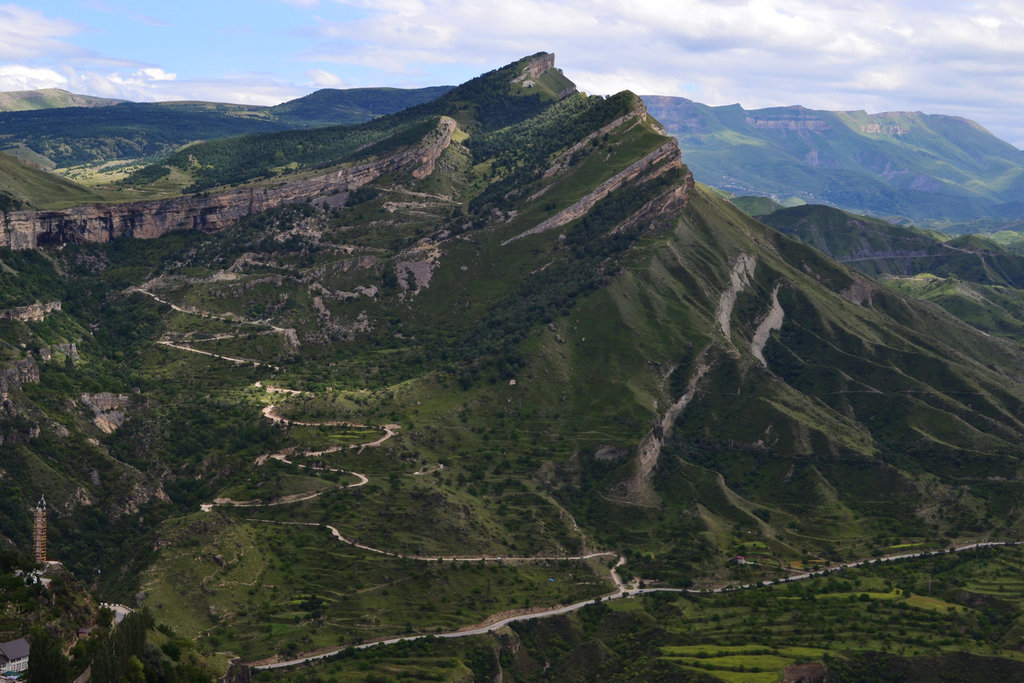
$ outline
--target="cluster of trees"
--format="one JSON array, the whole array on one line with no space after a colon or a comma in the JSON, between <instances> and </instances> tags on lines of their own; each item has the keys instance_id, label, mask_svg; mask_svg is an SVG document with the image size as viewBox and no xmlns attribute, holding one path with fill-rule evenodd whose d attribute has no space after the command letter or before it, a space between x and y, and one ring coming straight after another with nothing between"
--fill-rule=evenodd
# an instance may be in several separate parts
<instances>
[{"instance_id":1,"label":"cluster of trees","mask_svg":"<svg viewBox=\"0 0 1024 683\"><path fill-rule=\"evenodd\" d=\"M193 657L184 658L184 651L193 647L189 641L171 637L160 649L146 640L152 626L152 619L146 610L129 613L116 627L108 628L112 613L106 610L107 624L97 629L90 638L72 648L73 663L63 654L61 641L44 628L38 628L32 633L29 666L24 680L28 683L67 683L88 664L89 680L95 683L211 683L212 673ZM174 636L166 627L161 626L168 636Z\"/></svg>"},{"instance_id":2,"label":"cluster of trees","mask_svg":"<svg viewBox=\"0 0 1024 683\"><path fill-rule=\"evenodd\" d=\"M37 301L44 302L62 299L66 287L52 263L45 255L36 250L22 250L16 251L6 248L0 248L0 309L31 304ZM9 339L8 335L3 335L3 339Z\"/></svg>"},{"instance_id":3,"label":"cluster of trees","mask_svg":"<svg viewBox=\"0 0 1024 683\"><path fill-rule=\"evenodd\" d=\"M0 213L5 213L18 210L23 207L23 202L7 192L0 191Z\"/></svg>"},{"instance_id":4,"label":"cluster of trees","mask_svg":"<svg viewBox=\"0 0 1024 683\"><path fill-rule=\"evenodd\" d=\"M514 190L537 178L547 168L551 155L584 139L590 134L629 112L635 102L635 96L628 93L622 93L608 98L590 97L580 94L561 100L536 116L500 130L474 135L466 143L478 163L488 159L492 160L492 167L501 177L470 202L470 209L476 213L490 206L505 208L514 198L509 194Z\"/></svg>"},{"instance_id":5,"label":"cluster of trees","mask_svg":"<svg viewBox=\"0 0 1024 683\"><path fill-rule=\"evenodd\" d=\"M95 683L143 683L145 679L144 670L141 660L146 640L146 632L151 625L151 618L146 611L137 611L129 614L111 631L107 632L97 644L91 665L91 680Z\"/></svg>"}]
</instances>

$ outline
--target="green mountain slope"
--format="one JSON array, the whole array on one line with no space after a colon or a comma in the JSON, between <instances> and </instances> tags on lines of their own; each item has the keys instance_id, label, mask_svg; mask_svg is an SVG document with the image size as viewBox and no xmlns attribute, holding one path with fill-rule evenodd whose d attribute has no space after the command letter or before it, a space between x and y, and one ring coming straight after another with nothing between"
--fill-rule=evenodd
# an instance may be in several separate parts
<instances>
[{"instance_id":1,"label":"green mountain slope","mask_svg":"<svg viewBox=\"0 0 1024 683\"><path fill-rule=\"evenodd\" d=\"M780 210L760 218L763 222L819 250L838 261L872 276L883 277L886 284L939 305L960 319L990 334L1020 339L1024 325L1021 304L1024 299L1024 261L1019 254L1008 252L991 240L977 236L965 236L951 240L941 240L935 234L904 227L822 206L809 206Z\"/></svg>"},{"instance_id":2,"label":"green mountain slope","mask_svg":"<svg viewBox=\"0 0 1024 683\"><path fill-rule=\"evenodd\" d=\"M59 89L52 88L48 89L21 91L0 92L0 111L20 111L44 109L75 107L98 107L109 106L123 102L120 100L75 94Z\"/></svg>"},{"instance_id":3,"label":"green mountain slope","mask_svg":"<svg viewBox=\"0 0 1024 683\"><path fill-rule=\"evenodd\" d=\"M6 154L0 152L0 211L6 212L23 208L38 207L68 206L100 200L100 195L65 179L39 170L21 162Z\"/></svg>"},{"instance_id":4,"label":"green mountain slope","mask_svg":"<svg viewBox=\"0 0 1024 683\"><path fill-rule=\"evenodd\" d=\"M252 213L226 228L3 254L4 286L26 290L0 316L8 394L0 419L0 436L15 447L0 486L12 514L0 518L0 534L21 546L27 535L23 502L42 490L55 491L53 554L96 581L100 592L148 607L157 620L204 647L256 661L405 633L439 633L482 622L492 615L584 601L634 585L710 588L786 577L829 563L986 538L1016 539L1021 531L1024 354L1016 343L983 333L933 304L891 289L746 215L692 178L674 141L631 92L604 98L578 94L543 52L474 79L433 102L362 126L262 136L194 147L210 182L245 182L279 156L301 174L320 164L354 163L435 140L438 120L457 127L432 163L395 167L335 196ZM1011 658L1017 612L964 598L978 613L1006 615L1006 628L983 645L971 640L982 622L952 629L945 647ZM890 234L867 220L864 244L891 244L926 233ZM830 624L846 648L869 651L881 646ZM455 652L463 671L496 653ZM908 643L928 628L923 619L907 621ZM975 255L988 245L965 241L953 246ZM794 593L771 602L771 611L803 598ZM736 598L733 625L751 620ZM643 630L626 617L616 624L640 637ZM61 308L21 309L57 299ZM522 659L524 675L544 668Z\"/></svg>"},{"instance_id":5,"label":"green mountain slope","mask_svg":"<svg viewBox=\"0 0 1024 683\"><path fill-rule=\"evenodd\" d=\"M940 239L936 234L908 227L897 226L880 220L851 214L827 206L810 205L781 210L761 217L761 221L821 251L837 261L848 264L869 275L914 275L924 273L942 276L953 276L979 284L1024 287L1024 260L1019 255L1010 253L993 241L977 236L965 236L951 240Z\"/></svg>"},{"instance_id":6,"label":"green mountain slope","mask_svg":"<svg viewBox=\"0 0 1024 683\"><path fill-rule=\"evenodd\" d=\"M344 123L348 124L362 122L381 115L395 112L434 99L451 88L445 87L406 90L391 88L365 88L345 90L324 90L272 107L265 107L199 102L172 102L154 103L110 102L111 106L90 106L71 97L62 108L40 108L31 111L13 110L0 114L0 148L9 149L40 166L51 165L62 168L78 165L140 159L168 153L181 146L192 142L233 136Z\"/></svg>"},{"instance_id":7,"label":"green mountain slope","mask_svg":"<svg viewBox=\"0 0 1024 683\"><path fill-rule=\"evenodd\" d=\"M357 125L326 126L313 131L295 130L268 135L246 136L212 141L188 147L155 164L140 169L126 181L138 189L165 178L174 167L193 182L182 191L196 192L227 185L321 169L384 153L423 137L427 132L436 128L439 115L452 117L464 129L490 131L509 126L542 111L562 94L569 94L575 87L553 69L537 79L538 86L526 89L519 83L510 83L510 75L518 72L528 60L524 60L474 79L444 94L438 99Z\"/></svg>"},{"instance_id":8,"label":"green mountain slope","mask_svg":"<svg viewBox=\"0 0 1024 683\"><path fill-rule=\"evenodd\" d=\"M738 105L711 107L681 98L651 96L644 98L653 113L679 141L685 155L700 180L737 194L761 194L784 198L796 196L812 203L826 203L846 209L892 219L900 218L942 226L988 217L1009 220L1020 218L1019 198L1024 180L1024 153L998 139L973 122L955 117L899 112L869 115L863 112L831 112L792 107L745 111Z\"/></svg>"},{"instance_id":9,"label":"green mountain slope","mask_svg":"<svg viewBox=\"0 0 1024 683\"><path fill-rule=\"evenodd\" d=\"M395 112L434 100L451 90L451 86L436 86L416 89L381 88L322 89L308 95L268 108L266 113L276 120L300 127L361 123L370 119Z\"/></svg>"}]
</instances>

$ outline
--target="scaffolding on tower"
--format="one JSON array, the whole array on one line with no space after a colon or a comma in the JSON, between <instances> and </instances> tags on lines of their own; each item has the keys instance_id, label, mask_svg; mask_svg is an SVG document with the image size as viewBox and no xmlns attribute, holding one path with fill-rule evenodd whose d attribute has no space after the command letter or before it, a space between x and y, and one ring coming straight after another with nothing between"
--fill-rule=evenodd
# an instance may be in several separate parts
<instances>
[{"instance_id":1,"label":"scaffolding on tower","mask_svg":"<svg viewBox=\"0 0 1024 683\"><path fill-rule=\"evenodd\" d=\"M33 540L33 545L34 555L37 562L47 562L47 515L45 498L41 497L39 502L34 509Z\"/></svg>"}]
</instances>

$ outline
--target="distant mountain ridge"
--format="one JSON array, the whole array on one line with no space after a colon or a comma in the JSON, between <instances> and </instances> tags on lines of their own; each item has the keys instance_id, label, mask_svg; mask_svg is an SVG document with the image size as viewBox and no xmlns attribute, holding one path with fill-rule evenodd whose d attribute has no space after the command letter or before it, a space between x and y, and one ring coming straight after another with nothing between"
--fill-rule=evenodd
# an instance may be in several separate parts
<instances>
[{"instance_id":1,"label":"distant mountain ridge","mask_svg":"<svg viewBox=\"0 0 1024 683\"><path fill-rule=\"evenodd\" d=\"M645 96L648 109L679 140L684 156L699 180L735 194L762 194L782 200L796 198L812 203L824 203L901 222L911 221L940 228L981 219L1011 220L1024 217L1024 208L1018 200L1024 190L1024 153L972 121L957 117L907 112L822 111L797 106L747 110L738 105L712 107L679 97Z\"/></svg>"},{"instance_id":2,"label":"distant mountain ridge","mask_svg":"<svg viewBox=\"0 0 1024 683\"><path fill-rule=\"evenodd\" d=\"M0 92L0 112L36 110L58 108L81 107L85 108L111 106L124 101L118 99L97 97L72 93L62 89L49 88L34 90Z\"/></svg>"},{"instance_id":3,"label":"distant mountain ridge","mask_svg":"<svg viewBox=\"0 0 1024 683\"><path fill-rule=\"evenodd\" d=\"M187 143L239 135L363 122L430 101L451 90L450 85L415 89L381 88L326 89L271 107L204 102L169 102L147 103L106 100L57 91L29 91L17 93L0 93L0 149L40 167L50 169L120 160L135 160L167 153ZM12 103L5 110L4 101Z\"/></svg>"}]
</instances>

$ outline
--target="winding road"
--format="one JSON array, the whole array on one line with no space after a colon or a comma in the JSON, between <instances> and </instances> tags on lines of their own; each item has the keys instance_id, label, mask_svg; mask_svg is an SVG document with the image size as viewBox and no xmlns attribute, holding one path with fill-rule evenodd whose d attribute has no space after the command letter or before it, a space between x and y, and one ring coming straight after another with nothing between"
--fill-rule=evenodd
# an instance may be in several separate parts
<instances>
[{"instance_id":1,"label":"winding road","mask_svg":"<svg viewBox=\"0 0 1024 683\"><path fill-rule=\"evenodd\" d=\"M349 648L361 649L427 638L458 638L485 634L519 621L553 617L571 613L591 604L651 593L671 593L712 594L753 589L804 580L841 570L881 562L901 561L937 555L947 552L962 552L980 548L1024 543L1019 541L979 541L943 549L897 554L876 558L869 558L834 564L823 568L773 580L703 589L662 587L643 588L625 583L616 570L625 564L625 558L614 551L599 551L578 555L512 557L496 555L422 555L404 554L366 545L346 537L334 526L322 523L249 518L248 521L271 524L326 528L337 541L365 551L399 559L429 562L445 561L521 563L551 561L583 561L602 557L617 558L609 576L615 585L613 592L594 598L566 605L558 605L547 608L506 611L490 617L481 622L443 633L431 633L385 638L355 645L345 645L289 660L262 660L251 665L254 670L269 670L290 667L331 657ZM313 492L282 497L272 501L237 501L221 498L202 505L201 509L208 512L217 506L246 507L267 507L294 503L315 498L332 488ZM356 476L359 481L336 488L352 488L365 485L370 481L366 474L333 468L312 466L292 462L286 452L260 455L254 463L258 466L271 459L316 471L332 471ZM344 421L307 422L293 421L278 414L273 404L262 409L263 416L277 423L313 426L334 426L367 427L361 424ZM395 435L399 425L383 425L384 436L371 442L338 446L306 455L316 456L347 449L377 446ZM263 384L257 381L256 386L269 392L296 395L307 393Z\"/></svg>"},{"instance_id":2,"label":"winding road","mask_svg":"<svg viewBox=\"0 0 1024 683\"><path fill-rule=\"evenodd\" d=\"M346 537L334 526L322 523L248 518L248 521L271 524L326 528L337 541L365 551L399 559L429 562L441 561L522 563L550 561L583 561L602 557L617 558L609 574L616 588L613 592L580 602L543 608L506 611L489 617L482 622L444 633L427 633L381 639L355 645L344 645L288 660L261 660L250 665L256 670L269 670L290 667L331 657L349 648L361 649L427 638L457 638L486 634L518 621L554 617L574 612L590 604L627 598L648 593L669 593L713 594L752 589L804 580L841 570L875 563L909 560L953 552L962 552L985 547L1022 544L1022 541L979 541L937 550L896 554L877 558L868 558L835 564L780 579L703 589L661 587L643 588L625 583L616 570L627 562L623 556L613 551L599 551L578 555L512 557L496 555L422 555L404 554L366 545ZM357 476L357 482L314 492L285 496L269 502L254 501L237 501L221 498L202 505L201 509L208 512L217 506L246 507L268 507L299 502L317 497L327 491L366 485L370 480L365 474L333 468L312 466L292 462L286 452L260 455L254 463L259 466L271 459L316 471L330 471ZM361 424L344 421L307 422L291 420L278 414L273 404L262 409L263 416L277 423L311 426L331 426L368 427ZM379 427L385 432L382 437L371 442L343 445L305 454L313 457L346 449L378 446L395 435L399 426L392 424ZM258 383L254 385L268 392L301 395L307 393Z\"/></svg>"},{"instance_id":3,"label":"winding road","mask_svg":"<svg viewBox=\"0 0 1024 683\"><path fill-rule=\"evenodd\" d=\"M955 546L945 550L924 551L919 553L908 553L841 563L783 579L703 590L665 587L651 588L629 588L623 584L613 569L612 576L618 586L615 592L592 599L575 603L483 622L454 631L442 633L433 633L387 638L370 642L336 648L290 660L252 664L254 670L269 670L294 666L331 657L349 648L361 649L427 638L457 638L484 634L497 630L514 622L558 616L570 613L592 604L631 597L642 594L667 592L705 594L730 592L754 589L780 583L789 583L867 564L915 559L952 552L962 552L984 547L1023 545L1023 541L986 541ZM624 558L619 557L616 567L625 563ZM616 555L609 552L586 556Z\"/></svg>"},{"instance_id":4,"label":"winding road","mask_svg":"<svg viewBox=\"0 0 1024 683\"><path fill-rule=\"evenodd\" d=\"M363 486L370 482L368 476L362 473L343 469L297 463L289 459L289 453L269 453L258 456L255 460L256 466L261 466L271 459L316 472L331 472L351 475L357 478L357 482L304 493L285 495L267 502L257 499L242 501L221 497L200 505L201 512L210 512L215 507L268 507L295 503L315 498L328 491ZM378 429L384 432L383 436L370 442L335 446L322 450L303 453L308 457L316 457L344 450L379 446L397 433L400 425L392 424L376 427L345 421L308 422L291 420L277 414L275 405L267 405L262 410L262 415L277 424L326 427L331 426L339 426ZM302 395L308 393L266 385L256 381L255 387L264 389L268 393L282 393L290 395Z\"/></svg>"}]
</instances>

